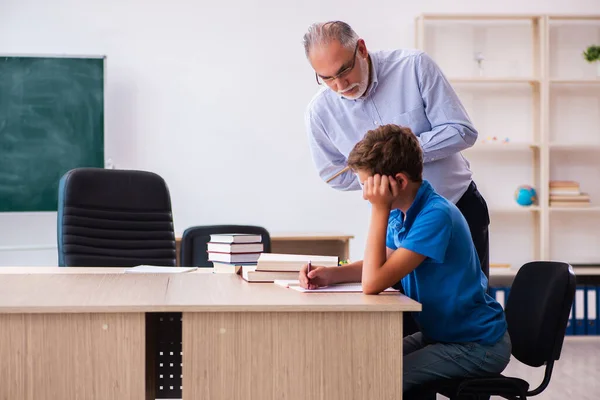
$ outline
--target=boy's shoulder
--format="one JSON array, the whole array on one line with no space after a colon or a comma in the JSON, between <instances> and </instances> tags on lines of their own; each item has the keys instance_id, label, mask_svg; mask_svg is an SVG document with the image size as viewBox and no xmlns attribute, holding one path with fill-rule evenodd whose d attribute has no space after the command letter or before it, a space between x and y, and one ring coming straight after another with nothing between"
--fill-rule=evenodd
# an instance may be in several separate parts
<instances>
[{"instance_id":1,"label":"boy's shoulder","mask_svg":"<svg viewBox=\"0 0 600 400\"><path fill-rule=\"evenodd\" d=\"M456 211L460 212L456 206L451 202L433 190L432 191L422 206L420 213L435 213L452 217Z\"/></svg>"},{"instance_id":2,"label":"boy's shoulder","mask_svg":"<svg viewBox=\"0 0 600 400\"><path fill-rule=\"evenodd\" d=\"M414 221L422 220L424 223L428 223L432 220L438 220L442 224L450 224L452 230L457 229L462 229L461 222L464 218L462 213L455 204L438 193L433 189L424 203Z\"/></svg>"}]
</instances>

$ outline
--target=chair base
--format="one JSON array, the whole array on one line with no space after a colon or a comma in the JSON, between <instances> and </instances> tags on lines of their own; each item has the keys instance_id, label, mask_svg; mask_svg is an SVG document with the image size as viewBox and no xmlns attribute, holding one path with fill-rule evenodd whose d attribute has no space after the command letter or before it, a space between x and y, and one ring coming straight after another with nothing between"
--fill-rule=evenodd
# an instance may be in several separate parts
<instances>
[{"instance_id":1,"label":"chair base","mask_svg":"<svg viewBox=\"0 0 600 400\"><path fill-rule=\"evenodd\" d=\"M489 399L490 396L499 396L508 399L526 399L529 386L527 381L517 378L499 375L482 378L453 379L436 381L429 385L425 385L424 389L436 392L452 400L480 400Z\"/></svg>"}]
</instances>

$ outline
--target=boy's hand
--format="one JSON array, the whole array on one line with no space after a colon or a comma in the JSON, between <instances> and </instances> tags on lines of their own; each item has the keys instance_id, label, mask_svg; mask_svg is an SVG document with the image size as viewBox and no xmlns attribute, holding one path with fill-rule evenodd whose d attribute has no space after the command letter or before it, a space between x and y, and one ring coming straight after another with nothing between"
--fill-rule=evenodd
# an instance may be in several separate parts
<instances>
[{"instance_id":1,"label":"boy's hand","mask_svg":"<svg viewBox=\"0 0 600 400\"><path fill-rule=\"evenodd\" d=\"M319 287L329 286L333 283L331 275L331 268L325 267L320 267L312 266L310 271L307 276L307 265L305 264L301 269L299 273L299 282L301 287L310 290L315 289Z\"/></svg>"},{"instance_id":2,"label":"boy's hand","mask_svg":"<svg viewBox=\"0 0 600 400\"><path fill-rule=\"evenodd\" d=\"M363 198L371 202L375 206L385 207L385 208L390 209L393 202L398 195L399 188L397 182L393 177L383 176L376 174L376 175L368 177L364 184L363 193Z\"/></svg>"}]
</instances>

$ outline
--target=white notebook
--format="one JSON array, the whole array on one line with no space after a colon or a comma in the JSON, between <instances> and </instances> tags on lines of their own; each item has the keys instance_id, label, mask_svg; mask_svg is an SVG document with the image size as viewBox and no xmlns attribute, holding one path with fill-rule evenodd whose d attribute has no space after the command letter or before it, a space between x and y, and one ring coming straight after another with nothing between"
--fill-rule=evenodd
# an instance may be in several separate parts
<instances>
[{"instance_id":1,"label":"white notebook","mask_svg":"<svg viewBox=\"0 0 600 400\"><path fill-rule=\"evenodd\" d=\"M275 279L274 284L287 288L294 285L299 285L299 280L295 279L297 280L276 280Z\"/></svg>"},{"instance_id":2,"label":"white notebook","mask_svg":"<svg viewBox=\"0 0 600 400\"><path fill-rule=\"evenodd\" d=\"M197 269L197 267L175 267L159 266L142 265L134 267L124 270L124 273L183 273L193 271Z\"/></svg>"},{"instance_id":3,"label":"white notebook","mask_svg":"<svg viewBox=\"0 0 600 400\"><path fill-rule=\"evenodd\" d=\"M286 287L284 281L280 285L300 292L315 293L328 293L337 292L341 293L348 292L355 292L359 293L362 292L362 285L359 283L350 283L333 285L325 287L314 289L306 289L296 284L288 283ZM384 291L389 292L396 292L399 291L393 288L389 288Z\"/></svg>"}]
</instances>

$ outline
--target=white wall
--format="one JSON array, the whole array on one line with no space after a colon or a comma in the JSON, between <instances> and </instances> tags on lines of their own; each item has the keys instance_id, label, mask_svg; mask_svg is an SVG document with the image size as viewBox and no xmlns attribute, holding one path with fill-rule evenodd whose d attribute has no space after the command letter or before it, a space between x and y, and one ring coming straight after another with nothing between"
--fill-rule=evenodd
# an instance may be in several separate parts
<instances>
[{"instance_id":1,"label":"white wall","mask_svg":"<svg viewBox=\"0 0 600 400\"><path fill-rule=\"evenodd\" d=\"M331 231L355 234L351 257L361 258L368 221L368 209L359 192L342 193L329 188L318 178L309 155L303 123L304 108L317 88L313 73L304 57L301 38L308 25L318 20L341 19L350 22L371 48L412 47L414 42L414 19L420 12L483 13L600 13L600 2L596 0L508 0L492 3L479 0L444 1L328 0L283 1L279 0L170 1L139 0L0 0L0 53L65 54L102 54L107 56L106 156L113 159L118 168L144 169L159 173L166 179L171 191L176 230L179 234L190 225L220 223L261 224L273 232L298 231ZM0 265L56 265L56 249L32 251L6 251L7 246L54 246L56 242L56 215L52 213L0 215Z\"/></svg>"}]
</instances>

